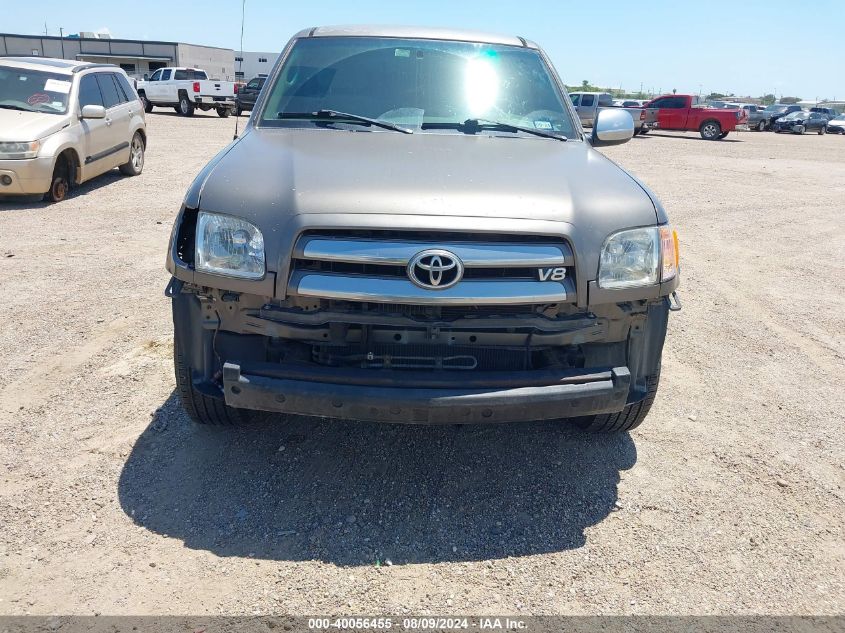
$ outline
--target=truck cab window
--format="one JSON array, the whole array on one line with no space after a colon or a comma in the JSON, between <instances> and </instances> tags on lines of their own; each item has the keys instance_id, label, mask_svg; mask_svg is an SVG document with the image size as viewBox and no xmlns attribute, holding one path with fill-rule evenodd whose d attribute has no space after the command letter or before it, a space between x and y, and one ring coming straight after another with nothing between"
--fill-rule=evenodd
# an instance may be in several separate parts
<instances>
[{"instance_id":1,"label":"truck cab window","mask_svg":"<svg viewBox=\"0 0 845 633\"><path fill-rule=\"evenodd\" d=\"M164 69L163 71L162 69L161 81L166 81L170 80L171 76L171 69Z\"/></svg>"},{"instance_id":2,"label":"truck cab window","mask_svg":"<svg viewBox=\"0 0 845 633\"><path fill-rule=\"evenodd\" d=\"M150 78L149 81L159 81L161 77L162 71L159 69L160 70L156 70Z\"/></svg>"},{"instance_id":3,"label":"truck cab window","mask_svg":"<svg viewBox=\"0 0 845 633\"><path fill-rule=\"evenodd\" d=\"M595 96L593 95L583 95L581 101L581 105L586 107L590 107L594 104Z\"/></svg>"}]
</instances>

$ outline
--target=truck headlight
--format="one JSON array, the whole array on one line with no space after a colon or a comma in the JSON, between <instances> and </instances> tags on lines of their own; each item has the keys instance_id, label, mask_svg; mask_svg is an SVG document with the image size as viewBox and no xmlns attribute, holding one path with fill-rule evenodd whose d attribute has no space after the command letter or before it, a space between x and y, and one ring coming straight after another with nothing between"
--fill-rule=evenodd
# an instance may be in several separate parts
<instances>
[{"instance_id":1,"label":"truck headlight","mask_svg":"<svg viewBox=\"0 0 845 633\"><path fill-rule=\"evenodd\" d=\"M611 235L606 241L602 250L599 267L598 284L601 288L610 289L630 288L651 285L670 280L676 276L679 268L677 235L669 226L661 226L626 230Z\"/></svg>"},{"instance_id":2,"label":"truck headlight","mask_svg":"<svg viewBox=\"0 0 845 633\"><path fill-rule=\"evenodd\" d=\"M40 148L40 141L33 141L31 142L0 142L0 159L31 159L36 157Z\"/></svg>"},{"instance_id":3,"label":"truck headlight","mask_svg":"<svg viewBox=\"0 0 845 633\"><path fill-rule=\"evenodd\" d=\"M261 279L265 273L265 256L263 235L257 227L246 221L230 216L204 212L200 212L197 219L195 265L196 271L249 279Z\"/></svg>"}]
</instances>

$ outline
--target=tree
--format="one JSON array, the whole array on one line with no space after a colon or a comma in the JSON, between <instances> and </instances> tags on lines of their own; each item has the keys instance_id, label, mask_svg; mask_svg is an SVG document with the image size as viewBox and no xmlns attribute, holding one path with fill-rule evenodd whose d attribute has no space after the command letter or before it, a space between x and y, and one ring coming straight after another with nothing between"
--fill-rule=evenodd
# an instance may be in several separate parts
<instances>
[{"instance_id":1,"label":"tree","mask_svg":"<svg viewBox=\"0 0 845 633\"><path fill-rule=\"evenodd\" d=\"M722 99L727 96L727 95L720 93L715 92L711 92L706 98L708 100L717 100Z\"/></svg>"},{"instance_id":2,"label":"tree","mask_svg":"<svg viewBox=\"0 0 845 633\"><path fill-rule=\"evenodd\" d=\"M770 105L775 103L776 101L776 96L773 94L769 93L759 98L761 102L765 105Z\"/></svg>"},{"instance_id":3,"label":"tree","mask_svg":"<svg viewBox=\"0 0 845 633\"><path fill-rule=\"evenodd\" d=\"M582 80L582 87L585 91L588 88L590 84L588 80Z\"/></svg>"},{"instance_id":4,"label":"tree","mask_svg":"<svg viewBox=\"0 0 845 633\"><path fill-rule=\"evenodd\" d=\"M781 103L786 104L793 104L797 103L802 99L799 97L782 97L780 100Z\"/></svg>"}]
</instances>

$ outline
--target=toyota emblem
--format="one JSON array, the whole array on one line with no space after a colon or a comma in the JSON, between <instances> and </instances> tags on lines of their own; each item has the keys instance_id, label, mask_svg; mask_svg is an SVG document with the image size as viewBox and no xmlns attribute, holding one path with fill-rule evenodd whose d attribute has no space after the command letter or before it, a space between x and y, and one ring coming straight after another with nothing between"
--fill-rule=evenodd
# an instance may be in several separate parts
<instances>
[{"instance_id":1,"label":"toyota emblem","mask_svg":"<svg viewBox=\"0 0 845 633\"><path fill-rule=\"evenodd\" d=\"M443 250L426 250L418 253L410 260L407 270L408 277L413 283L422 288L430 290L441 290L449 288L458 283L463 276L464 269L463 264L459 258L451 252Z\"/></svg>"}]
</instances>

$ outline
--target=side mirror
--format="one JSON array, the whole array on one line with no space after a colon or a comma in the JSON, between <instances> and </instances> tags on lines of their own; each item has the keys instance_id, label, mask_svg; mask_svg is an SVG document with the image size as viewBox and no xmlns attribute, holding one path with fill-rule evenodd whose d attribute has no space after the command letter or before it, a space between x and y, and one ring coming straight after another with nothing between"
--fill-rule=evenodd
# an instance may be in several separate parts
<instances>
[{"instance_id":1,"label":"side mirror","mask_svg":"<svg viewBox=\"0 0 845 633\"><path fill-rule=\"evenodd\" d=\"M616 145L626 143L634 136L634 123L631 113L623 109L607 109L598 111L589 140L594 147Z\"/></svg>"},{"instance_id":2,"label":"side mirror","mask_svg":"<svg viewBox=\"0 0 845 633\"><path fill-rule=\"evenodd\" d=\"M86 105L82 108L81 115L81 119L104 119L106 116L106 111L104 106L98 105L94 105L90 104Z\"/></svg>"}]
</instances>

